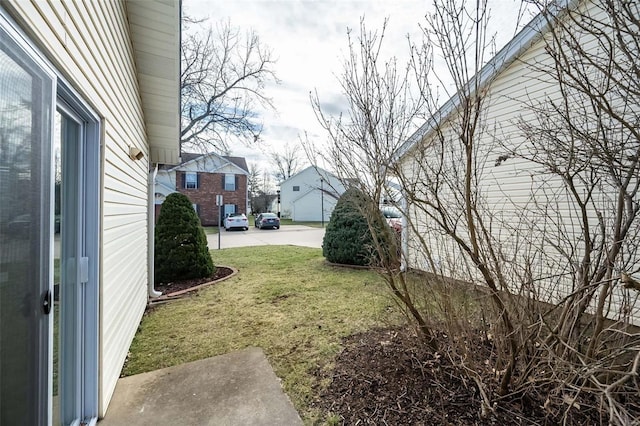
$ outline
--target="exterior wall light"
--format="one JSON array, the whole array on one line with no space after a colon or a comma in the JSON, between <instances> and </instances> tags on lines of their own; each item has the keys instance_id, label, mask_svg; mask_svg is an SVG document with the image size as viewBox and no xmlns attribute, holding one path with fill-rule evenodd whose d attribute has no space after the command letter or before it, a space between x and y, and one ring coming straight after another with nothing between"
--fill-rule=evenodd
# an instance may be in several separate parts
<instances>
[{"instance_id":1,"label":"exterior wall light","mask_svg":"<svg viewBox=\"0 0 640 426\"><path fill-rule=\"evenodd\" d=\"M144 153L139 149L135 147L131 146L129 148L129 157L133 160L135 161L140 160L144 157Z\"/></svg>"}]
</instances>

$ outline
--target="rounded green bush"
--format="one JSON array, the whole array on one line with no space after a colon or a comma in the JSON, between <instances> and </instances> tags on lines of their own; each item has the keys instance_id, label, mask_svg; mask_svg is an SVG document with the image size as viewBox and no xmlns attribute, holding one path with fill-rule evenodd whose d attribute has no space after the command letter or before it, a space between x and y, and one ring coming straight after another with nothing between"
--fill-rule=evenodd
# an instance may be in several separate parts
<instances>
[{"instance_id":1,"label":"rounded green bush","mask_svg":"<svg viewBox=\"0 0 640 426\"><path fill-rule=\"evenodd\" d=\"M161 208L158 220L155 229L155 282L159 284L188 279L208 277L214 274L215 268L208 249L206 236L195 211L190 201L184 194L174 193L167 196Z\"/></svg>"},{"instance_id":2,"label":"rounded green bush","mask_svg":"<svg viewBox=\"0 0 640 426\"><path fill-rule=\"evenodd\" d=\"M364 193L354 188L351 188L344 192L336 204L326 229L323 241L323 255L329 262L343 264L368 266L376 259L373 239L367 219L364 215L364 212L372 211L379 216L377 210L371 208L373 204Z\"/></svg>"}]
</instances>

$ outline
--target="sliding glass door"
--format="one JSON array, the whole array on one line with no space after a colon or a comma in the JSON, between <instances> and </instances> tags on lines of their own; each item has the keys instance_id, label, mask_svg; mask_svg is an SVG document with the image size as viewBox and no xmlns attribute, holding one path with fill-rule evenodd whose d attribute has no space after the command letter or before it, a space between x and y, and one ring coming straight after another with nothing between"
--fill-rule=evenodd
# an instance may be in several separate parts
<instances>
[{"instance_id":1,"label":"sliding glass door","mask_svg":"<svg viewBox=\"0 0 640 426\"><path fill-rule=\"evenodd\" d=\"M95 424L98 408L98 293L100 190L100 146L99 119L80 98L16 29L0 9L0 425Z\"/></svg>"},{"instance_id":2,"label":"sliding glass door","mask_svg":"<svg viewBox=\"0 0 640 426\"><path fill-rule=\"evenodd\" d=\"M52 298L52 240L51 147L52 107L54 103L53 77L45 72L21 50L0 27L0 424L46 424L50 404L47 392L51 385L50 377Z\"/></svg>"}]
</instances>

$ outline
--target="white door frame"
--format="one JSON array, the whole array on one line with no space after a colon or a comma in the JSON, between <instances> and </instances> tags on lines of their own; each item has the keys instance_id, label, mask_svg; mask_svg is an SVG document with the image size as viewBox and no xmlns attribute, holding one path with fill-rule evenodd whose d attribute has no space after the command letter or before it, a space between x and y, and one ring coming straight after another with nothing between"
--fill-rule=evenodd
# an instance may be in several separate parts
<instances>
[{"instance_id":1,"label":"white door frame","mask_svg":"<svg viewBox=\"0 0 640 426\"><path fill-rule=\"evenodd\" d=\"M98 408L99 316L99 270L100 248L99 244L100 210L100 144L99 119L70 87L59 79L57 87L57 110L80 127L79 139L74 147L73 160L78 163L70 165L77 174L77 193L73 194L71 201L76 203L76 214L78 222L74 224L77 238L73 243L77 245L73 251L78 255L74 266L77 285L74 294L75 308L60 312L63 317L59 324L68 324L71 330L61 334L60 348L75 348L71 359L59 359L59 365L67 370L60 377L66 376L72 383L69 394L61 394L61 415L74 417L78 423L93 423L97 421Z\"/></svg>"}]
</instances>

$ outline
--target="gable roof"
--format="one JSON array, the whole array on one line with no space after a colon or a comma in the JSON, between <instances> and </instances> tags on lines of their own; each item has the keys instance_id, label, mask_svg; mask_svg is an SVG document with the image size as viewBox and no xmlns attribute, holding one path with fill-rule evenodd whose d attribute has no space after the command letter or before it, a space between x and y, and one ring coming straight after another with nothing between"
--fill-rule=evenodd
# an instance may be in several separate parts
<instances>
[{"instance_id":1,"label":"gable roof","mask_svg":"<svg viewBox=\"0 0 640 426\"><path fill-rule=\"evenodd\" d=\"M247 160L243 157L227 156L223 156L223 159L224 158L236 165L242 169L248 172L248 167L246 161Z\"/></svg>"},{"instance_id":2,"label":"gable roof","mask_svg":"<svg viewBox=\"0 0 640 426\"><path fill-rule=\"evenodd\" d=\"M191 153L183 152L181 156L181 163L175 166L162 165L161 169L169 171L173 171L181 168L186 165L201 159L205 159L211 157L216 157L222 161L222 166L229 165L229 164L238 169L244 174L248 174L248 170L246 161L244 157L223 156L215 153L208 153L204 154L198 153Z\"/></svg>"},{"instance_id":3,"label":"gable roof","mask_svg":"<svg viewBox=\"0 0 640 426\"><path fill-rule=\"evenodd\" d=\"M338 178L333 174L319 167L318 167L311 165L284 180L279 183L280 186L285 183L291 180L296 178L300 175L306 172L310 169L314 169L316 173L316 175L320 176L324 175L325 179L328 178L333 178L337 180Z\"/></svg>"},{"instance_id":4,"label":"gable roof","mask_svg":"<svg viewBox=\"0 0 640 426\"><path fill-rule=\"evenodd\" d=\"M477 81L477 87L483 89L490 83L503 71L514 62L535 43L543 37L551 28L549 16L557 17L565 11L575 6L581 0L559 0L550 6L548 10L537 15L508 43L467 82L467 88L472 89ZM421 141L443 121L460 106L461 99L458 93L452 97L428 120L413 133L401 146L395 156L396 161L400 159L414 146Z\"/></svg>"}]
</instances>

